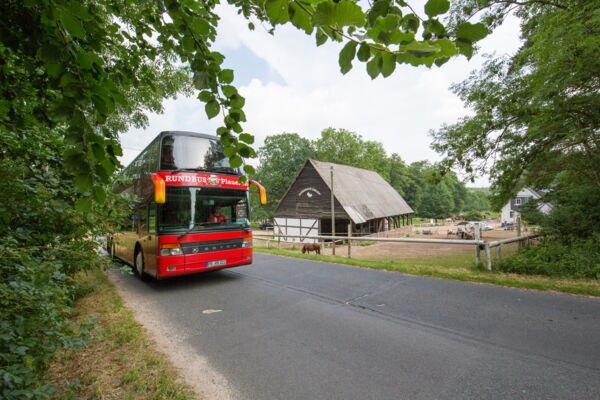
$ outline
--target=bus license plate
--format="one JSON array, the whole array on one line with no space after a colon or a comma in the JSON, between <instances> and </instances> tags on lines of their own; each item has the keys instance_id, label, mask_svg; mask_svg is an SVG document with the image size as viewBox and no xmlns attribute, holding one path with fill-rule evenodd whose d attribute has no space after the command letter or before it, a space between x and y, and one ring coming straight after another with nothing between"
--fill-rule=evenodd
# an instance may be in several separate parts
<instances>
[{"instance_id":1,"label":"bus license plate","mask_svg":"<svg viewBox=\"0 0 600 400\"><path fill-rule=\"evenodd\" d=\"M210 261L206 263L206 267L209 267L222 266L226 264L226 260L219 260L215 261Z\"/></svg>"}]
</instances>

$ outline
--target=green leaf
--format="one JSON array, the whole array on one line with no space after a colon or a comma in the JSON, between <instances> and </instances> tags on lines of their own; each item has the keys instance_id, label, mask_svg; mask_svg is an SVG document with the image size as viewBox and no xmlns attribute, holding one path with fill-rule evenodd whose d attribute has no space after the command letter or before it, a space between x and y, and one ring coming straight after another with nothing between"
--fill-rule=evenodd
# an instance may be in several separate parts
<instances>
[{"instance_id":1,"label":"green leaf","mask_svg":"<svg viewBox=\"0 0 600 400\"><path fill-rule=\"evenodd\" d=\"M381 71L381 66L382 60L380 55L378 54L373 57L367 64L367 71L371 79L375 79L379 74Z\"/></svg>"},{"instance_id":2,"label":"green leaf","mask_svg":"<svg viewBox=\"0 0 600 400\"><path fill-rule=\"evenodd\" d=\"M434 45L430 44L426 42L421 42L415 41L411 43L402 47L401 49L406 51L418 57L425 57L433 55L440 52L440 48Z\"/></svg>"},{"instance_id":3,"label":"green leaf","mask_svg":"<svg viewBox=\"0 0 600 400\"><path fill-rule=\"evenodd\" d=\"M396 56L390 53L386 52L382 54L382 61L381 72L384 77L388 77L389 76L394 72L396 65Z\"/></svg>"},{"instance_id":4,"label":"green leaf","mask_svg":"<svg viewBox=\"0 0 600 400\"><path fill-rule=\"evenodd\" d=\"M93 188L93 192L92 190L94 200L95 200L99 203L104 203L106 199L106 193L104 189L101 187L97 186Z\"/></svg>"},{"instance_id":5,"label":"green leaf","mask_svg":"<svg viewBox=\"0 0 600 400\"><path fill-rule=\"evenodd\" d=\"M428 0L424 7L426 13L430 18L445 13L449 10L450 6L450 2L447 0Z\"/></svg>"},{"instance_id":6,"label":"green leaf","mask_svg":"<svg viewBox=\"0 0 600 400\"><path fill-rule=\"evenodd\" d=\"M366 42L362 42L357 53L357 57L359 61L364 62L368 61L370 57L371 53L371 51L370 47Z\"/></svg>"},{"instance_id":7,"label":"green leaf","mask_svg":"<svg viewBox=\"0 0 600 400\"><path fill-rule=\"evenodd\" d=\"M365 19L365 15L362 9L358 4L351 0L342 0L336 4L335 11L335 22L337 26L360 26L364 25Z\"/></svg>"},{"instance_id":8,"label":"green leaf","mask_svg":"<svg viewBox=\"0 0 600 400\"><path fill-rule=\"evenodd\" d=\"M245 98L238 94L234 94L230 99L229 98L231 107L240 109L244 107L245 103Z\"/></svg>"},{"instance_id":9,"label":"green leaf","mask_svg":"<svg viewBox=\"0 0 600 400\"><path fill-rule=\"evenodd\" d=\"M206 36L209 34L211 26L207 20L203 18L199 17L197 17L192 20L191 26L194 33L202 36Z\"/></svg>"},{"instance_id":10,"label":"green leaf","mask_svg":"<svg viewBox=\"0 0 600 400\"><path fill-rule=\"evenodd\" d=\"M211 119L218 115L220 111L220 106L218 102L214 100L207 102L205 106L205 111L207 115L208 118Z\"/></svg>"},{"instance_id":11,"label":"green leaf","mask_svg":"<svg viewBox=\"0 0 600 400\"><path fill-rule=\"evenodd\" d=\"M429 31L433 33L438 37L442 37L447 35L447 33L446 29L442 23L441 23L436 19L431 19L429 20L424 22L424 28L428 31Z\"/></svg>"},{"instance_id":12,"label":"green leaf","mask_svg":"<svg viewBox=\"0 0 600 400\"><path fill-rule=\"evenodd\" d=\"M93 185L93 181L91 176L88 172L84 174L78 175L74 178L74 184L78 191L82 193L87 191L91 189Z\"/></svg>"},{"instance_id":13,"label":"green leaf","mask_svg":"<svg viewBox=\"0 0 600 400\"><path fill-rule=\"evenodd\" d=\"M93 203L92 202L92 198L90 197L82 197L77 200L75 204L76 209L82 212L91 212Z\"/></svg>"},{"instance_id":14,"label":"green leaf","mask_svg":"<svg viewBox=\"0 0 600 400\"><path fill-rule=\"evenodd\" d=\"M265 10L268 18L274 25L279 24L284 24L289 21L288 2L287 0L266 0L265 5Z\"/></svg>"},{"instance_id":15,"label":"green leaf","mask_svg":"<svg viewBox=\"0 0 600 400\"><path fill-rule=\"evenodd\" d=\"M229 69L224 69L220 71L218 76L221 83L228 84L232 83L234 79L234 74L233 70Z\"/></svg>"},{"instance_id":16,"label":"green leaf","mask_svg":"<svg viewBox=\"0 0 600 400\"><path fill-rule=\"evenodd\" d=\"M401 24L404 30L409 31L416 33L418 30L420 23L419 19L418 18L415 14L407 14L407 15L403 17Z\"/></svg>"},{"instance_id":17,"label":"green leaf","mask_svg":"<svg viewBox=\"0 0 600 400\"><path fill-rule=\"evenodd\" d=\"M313 25L317 26L330 25L334 25L335 21L335 8L336 4L331 0L321 1L317 6L312 18Z\"/></svg>"},{"instance_id":18,"label":"green leaf","mask_svg":"<svg viewBox=\"0 0 600 400\"><path fill-rule=\"evenodd\" d=\"M84 38L86 33L86 32L80 20L73 15L67 12L63 12L60 16L61 21L66 31L74 37L79 38Z\"/></svg>"},{"instance_id":19,"label":"green leaf","mask_svg":"<svg viewBox=\"0 0 600 400\"><path fill-rule=\"evenodd\" d=\"M316 40L316 44L317 46L321 46L323 44L327 41L328 37L321 29L317 29L315 36Z\"/></svg>"},{"instance_id":20,"label":"green leaf","mask_svg":"<svg viewBox=\"0 0 600 400\"><path fill-rule=\"evenodd\" d=\"M237 94L237 90L234 86L228 85L223 85L221 88L223 93L227 98L231 98L233 96Z\"/></svg>"},{"instance_id":21,"label":"green leaf","mask_svg":"<svg viewBox=\"0 0 600 400\"><path fill-rule=\"evenodd\" d=\"M91 147L92 147L92 151L94 155L94 159L97 161L100 161L104 159L106 154L104 148L98 144L97 143L93 143Z\"/></svg>"},{"instance_id":22,"label":"green leaf","mask_svg":"<svg viewBox=\"0 0 600 400\"><path fill-rule=\"evenodd\" d=\"M237 155L233 155L235 156L229 158L230 166L233 168L238 168L242 165L243 161L241 157Z\"/></svg>"},{"instance_id":23,"label":"green leaf","mask_svg":"<svg viewBox=\"0 0 600 400\"><path fill-rule=\"evenodd\" d=\"M311 17L309 13L302 8L295 2L291 3L288 11L290 15L291 23L298 28L304 30L307 34L311 35L314 28L311 22Z\"/></svg>"},{"instance_id":24,"label":"green leaf","mask_svg":"<svg viewBox=\"0 0 600 400\"><path fill-rule=\"evenodd\" d=\"M252 144L254 141L254 136L250 134L246 133L243 133L239 135L239 140L248 144Z\"/></svg>"},{"instance_id":25,"label":"green leaf","mask_svg":"<svg viewBox=\"0 0 600 400\"><path fill-rule=\"evenodd\" d=\"M472 24L468 22L463 22L458 25L456 31L456 38L472 42L475 42L482 39L488 35L489 31L487 27L482 23Z\"/></svg>"},{"instance_id":26,"label":"green leaf","mask_svg":"<svg viewBox=\"0 0 600 400\"><path fill-rule=\"evenodd\" d=\"M332 0L327 0L319 3L314 14L313 13L312 21L315 26L336 26L340 27L353 25L356 26L360 26L364 25L365 17L361 7L352 0L342 0L336 3Z\"/></svg>"},{"instance_id":27,"label":"green leaf","mask_svg":"<svg viewBox=\"0 0 600 400\"><path fill-rule=\"evenodd\" d=\"M181 44L185 52L190 52L190 53L194 51L195 47L195 42L192 36L184 36L181 40Z\"/></svg>"},{"instance_id":28,"label":"green leaf","mask_svg":"<svg viewBox=\"0 0 600 400\"><path fill-rule=\"evenodd\" d=\"M339 63L342 74L345 74L351 70L352 66L352 62L356 54L357 43L353 41L349 41L342 49L339 55Z\"/></svg>"},{"instance_id":29,"label":"green leaf","mask_svg":"<svg viewBox=\"0 0 600 400\"><path fill-rule=\"evenodd\" d=\"M237 151L235 147L228 146L230 147L225 147L223 153L226 157L232 157L236 152Z\"/></svg>"},{"instance_id":30,"label":"green leaf","mask_svg":"<svg viewBox=\"0 0 600 400\"><path fill-rule=\"evenodd\" d=\"M449 39L439 39L432 42L440 48L440 52L435 56L441 57L445 57L449 58L459 53L459 49L457 47L454 42Z\"/></svg>"},{"instance_id":31,"label":"green leaf","mask_svg":"<svg viewBox=\"0 0 600 400\"><path fill-rule=\"evenodd\" d=\"M376 21L378 17L383 16L387 14L390 7L390 0L376 0L371 8L368 13L368 21L371 26L374 26Z\"/></svg>"},{"instance_id":32,"label":"green leaf","mask_svg":"<svg viewBox=\"0 0 600 400\"><path fill-rule=\"evenodd\" d=\"M256 172L255 168L251 165L244 165L244 172L249 175L255 175L256 173Z\"/></svg>"},{"instance_id":33,"label":"green leaf","mask_svg":"<svg viewBox=\"0 0 600 400\"><path fill-rule=\"evenodd\" d=\"M470 41L460 40L460 39L455 42L455 44L458 48L459 52L464 55L469 59L472 57L473 53L473 46L471 42Z\"/></svg>"},{"instance_id":34,"label":"green leaf","mask_svg":"<svg viewBox=\"0 0 600 400\"><path fill-rule=\"evenodd\" d=\"M201 91L198 96L198 99L206 103L215 99L215 97L213 93L209 91Z\"/></svg>"}]
</instances>

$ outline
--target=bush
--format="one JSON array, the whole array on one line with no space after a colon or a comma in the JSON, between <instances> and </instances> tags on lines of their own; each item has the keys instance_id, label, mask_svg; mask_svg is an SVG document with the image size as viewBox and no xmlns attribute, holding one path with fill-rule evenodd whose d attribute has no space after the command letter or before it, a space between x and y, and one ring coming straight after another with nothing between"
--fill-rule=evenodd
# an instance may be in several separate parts
<instances>
[{"instance_id":1,"label":"bush","mask_svg":"<svg viewBox=\"0 0 600 400\"><path fill-rule=\"evenodd\" d=\"M59 131L51 131L38 135L32 131L29 136L20 136L10 132L0 132L0 169L10 172L10 181L0 192L0 309L0 399L48 398L53 390L44 381L47 365L60 347L74 347L84 345L85 337L73 334L69 328L69 318L74 298L84 289L75 290L72 277L79 271L100 268L106 261L97 254L98 244L91 238L100 232L112 220L107 213L108 208L95 204L91 212L84 212L75 207L78 198L72 179L59 156L63 140Z\"/></svg>"},{"instance_id":2,"label":"bush","mask_svg":"<svg viewBox=\"0 0 600 400\"><path fill-rule=\"evenodd\" d=\"M569 241L561 241L553 239L545 239L538 245L519 250L516 255L503 259L497 263L497 268L502 271L523 274L532 274L562 277L600 279L600 234L595 234L589 239L573 239Z\"/></svg>"}]
</instances>

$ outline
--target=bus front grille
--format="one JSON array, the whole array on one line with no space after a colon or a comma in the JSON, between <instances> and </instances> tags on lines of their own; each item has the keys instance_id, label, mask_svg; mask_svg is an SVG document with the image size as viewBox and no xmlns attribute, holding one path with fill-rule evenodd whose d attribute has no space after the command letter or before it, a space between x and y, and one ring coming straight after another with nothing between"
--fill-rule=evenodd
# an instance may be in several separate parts
<instances>
[{"instance_id":1,"label":"bus front grille","mask_svg":"<svg viewBox=\"0 0 600 400\"><path fill-rule=\"evenodd\" d=\"M185 243L181 243L181 247L184 254L196 254L208 252L237 249L242 247L243 242L243 238L238 238L234 239L218 240L211 241L191 242Z\"/></svg>"}]
</instances>

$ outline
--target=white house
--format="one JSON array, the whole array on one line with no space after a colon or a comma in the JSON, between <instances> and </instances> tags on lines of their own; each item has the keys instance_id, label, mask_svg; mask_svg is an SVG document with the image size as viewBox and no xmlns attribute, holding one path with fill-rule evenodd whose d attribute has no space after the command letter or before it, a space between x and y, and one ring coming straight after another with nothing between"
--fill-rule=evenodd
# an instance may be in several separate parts
<instances>
[{"instance_id":1,"label":"white house","mask_svg":"<svg viewBox=\"0 0 600 400\"><path fill-rule=\"evenodd\" d=\"M533 199L534 201L539 199L545 194L541 191L526 187L519 191L515 197L510 199L501 211L501 223L515 223L515 212L519 212L522 205ZM538 210L545 214L549 213L552 209L552 204L542 202L538 204Z\"/></svg>"}]
</instances>

